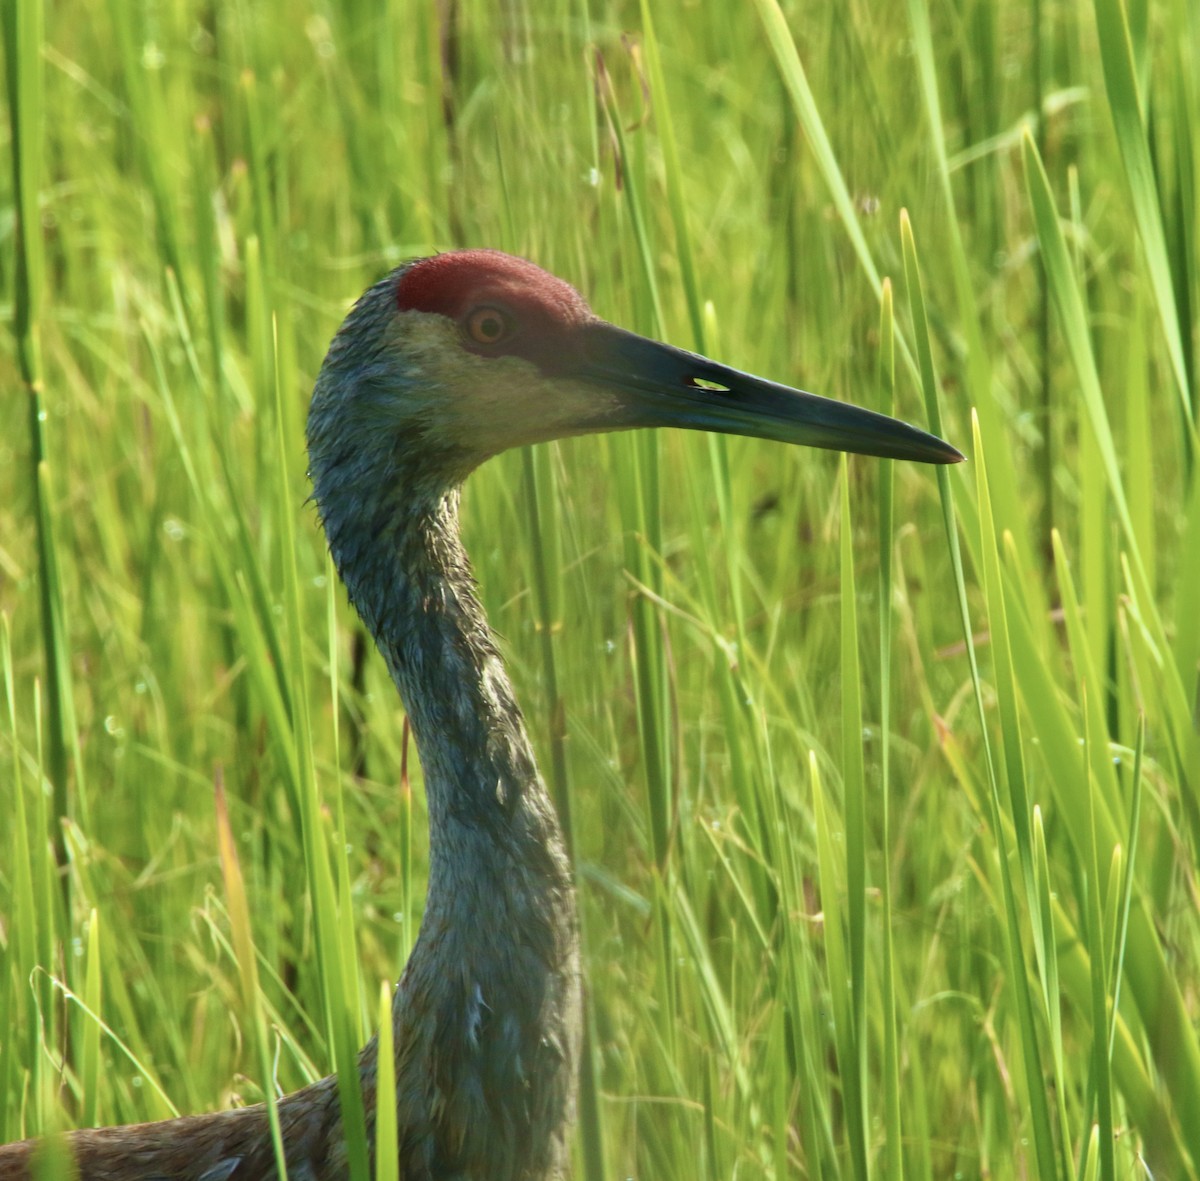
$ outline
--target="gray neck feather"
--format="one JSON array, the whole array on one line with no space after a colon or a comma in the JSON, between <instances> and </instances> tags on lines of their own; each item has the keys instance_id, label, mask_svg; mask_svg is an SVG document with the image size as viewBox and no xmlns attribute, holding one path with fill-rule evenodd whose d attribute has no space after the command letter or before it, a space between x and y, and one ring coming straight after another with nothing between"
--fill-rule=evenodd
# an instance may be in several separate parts
<instances>
[{"instance_id":1,"label":"gray neck feather","mask_svg":"<svg viewBox=\"0 0 1200 1181\"><path fill-rule=\"evenodd\" d=\"M566 1168L565 1134L572 1115L579 1015L576 918L570 870L554 810L537 770L521 714L474 587L468 560L457 535L461 458L432 448L383 419L388 400L402 396L395 365L370 347L370 328L383 321L391 279L365 295L332 346L316 387L309 417L310 475L333 558L351 599L384 656L407 711L424 773L430 824L430 876L425 915L394 1002L402 1176L409 1178L553 1178ZM364 1086L374 1089L374 1044L363 1056Z\"/></svg>"}]
</instances>

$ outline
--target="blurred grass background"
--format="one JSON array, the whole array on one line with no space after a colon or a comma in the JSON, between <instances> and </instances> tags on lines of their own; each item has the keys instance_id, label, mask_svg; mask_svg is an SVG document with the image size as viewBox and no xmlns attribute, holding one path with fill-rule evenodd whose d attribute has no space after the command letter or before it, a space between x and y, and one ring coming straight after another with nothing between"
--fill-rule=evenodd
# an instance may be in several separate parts
<instances>
[{"instance_id":1,"label":"blurred grass background","mask_svg":"<svg viewBox=\"0 0 1200 1181\"><path fill-rule=\"evenodd\" d=\"M6 169L0 182L0 514L0 1138L217 1108L321 1076L376 1020L380 982L395 978L419 924L425 880L424 802L395 694L330 573L304 479L303 418L325 344L358 291L401 259L461 244L508 248L570 278L605 317L789 383L934 423L974 461L949 472L685 434L590 438L500 457L470 481L463 530L554 792L569 816L583 906L589 1033L576 1171L600 1178L1196 1177L1200 1172L1197 823L1200 818L1200 498L1196 473L1200 11L1191 0L636 3L356 0L334 3L12 0L5 7ZM219 855L219 783L245 888ZM336 988L320 969L349 951Z\"/></svg>"}]
</instances>

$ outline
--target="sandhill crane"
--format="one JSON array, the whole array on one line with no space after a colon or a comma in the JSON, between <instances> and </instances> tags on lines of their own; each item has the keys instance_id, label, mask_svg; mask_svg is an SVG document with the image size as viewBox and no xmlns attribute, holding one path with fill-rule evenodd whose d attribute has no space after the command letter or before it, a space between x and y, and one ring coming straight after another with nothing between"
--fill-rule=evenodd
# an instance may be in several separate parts
<instances>
[{"instance_id":1,"label":"sandhill crane","mask_svg":"<svg viewBox=\"0 0 1200 1181\"><path fill-rule=\"evenodd\" d=\"M886 416L784 387L621 329L597 318L573 287L526 261L487 249L444 253L403 265L364 293L338 331L317 378L306 429L314 495L334 562L401 695L423 765L430 827L430 876L423 922L395 993L393 1016L401 1172L406 1181L542 1181L566 1174L580 1023L579 951L572 873L553 806L538 771L520 710L475 590L458 531L459 485L485 459L514 446L580 434L673 425L932 463L955 463L963 456L940 439ZM70 1140L83 1181L266 1181L277 1172L263 1107L254 1107L155 1123L75 1132ZM291 1181L330 1181L348 1174L335 1079L330 1076L279 1101ZM0 1181L28 1178L29 1142L0 1149ZM372 1129L377 1044L373 1038L360 1053L361 1082Z\"/></svg>"}]
</instances>

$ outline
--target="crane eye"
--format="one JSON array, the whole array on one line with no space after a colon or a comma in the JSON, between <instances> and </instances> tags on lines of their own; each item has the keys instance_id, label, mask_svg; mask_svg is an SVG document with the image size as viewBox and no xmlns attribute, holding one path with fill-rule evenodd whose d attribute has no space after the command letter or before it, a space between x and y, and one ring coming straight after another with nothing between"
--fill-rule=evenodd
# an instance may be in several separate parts
<instances>
[{"instance_id":1,"label":"crane eye","mask_svg":"<svg viewBox=\"0 0 1200 1181\"><path fill-rule=\"evenodd\" d=\"M510 317L504 312L494 307L484 306L472 310L465 321L466 331L470 338L477 343L485 345L495 345L509 335L512 327Z\"/></svg>"}]
</instances>

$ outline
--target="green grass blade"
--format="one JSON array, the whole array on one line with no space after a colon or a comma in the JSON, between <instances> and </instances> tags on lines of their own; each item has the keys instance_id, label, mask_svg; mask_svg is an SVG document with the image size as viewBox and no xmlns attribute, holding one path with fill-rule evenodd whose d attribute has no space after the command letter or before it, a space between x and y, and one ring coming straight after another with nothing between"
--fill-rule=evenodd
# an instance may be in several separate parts
<instances>
[{"instance_id":1,"label":"green grass blade","mask_svg":"<svg viewBox=\"0 0 1200 1181\"><path fill-rule=\"evenodd\" d=\"M1010 973L1010 983L1017 1009L1035 1154L1041 1175L1048 1178L1057 1174L1045 1094L1041 1082L1040 1054L1028 994L1016 900L1010 878L1002 822L997 772L987 733L987 718L973 638L955 526L954 499L946 467L937 468L945 526L955 578L960 619L971 672L975 702L983 730L983 745L1006 917L1004 936ZM928 418L935 432L940 428L940 417L918 257L909 219L902 214L901 229L908 294L914 322L914 336ZM986 466L981 448L976 449L975 460L979 467L976 487L980 495L980 522L991 526L986 496ZM989 548L986 536L980 548L986 554Z\"/></svg>"},{"instance_id":2,"label":"green grass blade","mask_svg":"<svg viewBox=\"0 0 1200 1181\"><path fill-rule=\"evenodd\" d=\"M1146 581L1146 570L1140 555L1139 540L1132 521L1087 325L1087 321L1075 274L1066 247L1048 178L1031 136L1026 133L1023 142L1026 181L1043 262L1065 340L1079 380L1080 391L1108 482L1108 486L1126 542L1141 580Z\"/></svg>"},{"instance_id":3,"label":"green grass blade","mask_svg":"<svg viewBox=\"0 0 1200 1181\"><path fill-rule=\"evenodd\" d=\"M704 319L684 193L686 177L682 168L666 82L663 71L659 44L652 21L652 10L649 0L641 0L640 9L649 83L655 98L655 121L661 144L666 190L676 245L675 255L680 269L680 278L687 304L690 325L695 348L703 354L707 350Z\"/></svg>"},{"instance_id":4,"label":"green grass blade","mask_svg":"<svg viewBox=\"0 0 1200 1181\"><path fill-rule=\"evenodd\" d=\"M44 14L42 0L15 0L4 9L4 38L10 139L15 258L12 294L13 322L21 384L26 396L28 431L28 475L35 507L37 529L43 672L46 684L49 735L48 768L57 815L67 817L72 811L68 798L69 748L78 731L73 722L71 688L61 680L68 666L61 584L54 572L55 550L49 483L45 467L47 454L44 362L42 348L42 326L45 267L41 207L44 180L45 84L43 68ZM58 824L53 835L57 865L65 872L66 851ZM61 873L64 910L70 913L70 875ZM78 762L73 771L82 774Z\"/></svg>"},{"instance_id":5,"label":"green grass blade","mask_svg":"<svg viewBox=\"0 0 1200 1181\"><path fill-rule=\"evenodd\" d=\"M843 903L845 884L839 865L842 859L837 853L837 841L816 757L814 752L809 759L819 872L821 910L827 974L842 1097L857 1124L860 1118L856 1109L855 1093L860 1086L857 1046L855 1040L851 980ZM849 1132L852 1158L855 1152L854 1139L862 1133L854 1130Z\"/></svg>"},{"instance_id":6,"label":"green grass blade","mask_svg":"<svg viewBox=\"0 0 1200 1181\"><path fill-rule=\"evenodd\" d=\"M1138 727L1130 787L1129 830L1125 845L1124 871L1119 900L1118 929L1112 973L1112 1010L1115 1015L1120 1012L1121 994L1128 940L1130 916L1134 893L1138 843L1140 837L1144 755L1146 735L1144 716L1138 718ZM1111 1024L1108 1054L1112 1056L1117 1024L1115 1019Z\"/></svg>"},{"instance_id":7,"label":"green grass blade","mask_svg":"<svg viewBox=\"0 0 1200 1181\"><path fill-rule=\"evenodd\" d=\"M32 826L26 807L26 788L19 758L13 759L10 843L8 858L9 912L12 916L12 932L7 943L5 980L1 983L6 1022L3 1028L9 1032L0 1045L5 1090L0 1096L0 1126L9 1139L27 1134L21 1115L26 1105L26 1084L22 1077L22 1062L35 1073L43 1062L38 1045L38 1031L33 1010L40 995L40 1008L44 1011L51 995L38 969L42 929L50 916L38 904L31 848L46 848L50 836L39 826ZM10 624L6 615L2 618L3 647L0 656L4 677L8 737L14 751L20 751L12 657ZM22 1038L13 1034L20 1029Z\"/></svg>"},{"instance_id":8,"label":"green grass blade","mask_svg":"<svg viewBox=\"0 0 1200 1181\"><path fill-rule=\"evenodd\" d=\"M375 1131L375 1166L374 1181L399 1181L398 1138L396 1096L395 1053L392 1022L391 989L387 982L381 982L378 1010L378 1048L376 1086Z\"/></svg>"},{"instance_id":9,"label":"green grass blade","mask_svg":"<svg viewBox=\"0 0 1200 1181\"><path fill-rule=\"evenodd\" d=\"M841 460L841 541L840 545L842 755L845 840L849 990L849 1028L847 1032L847 1051L854 1059L843 1065L844 1082L843 1095L847 1108L847 1134L855 1177L868 1181L867 1131L871 1122L865 1086L867 1017L866 998L866 795L863 743L863 724L852 523L849 494L849 461L843 452Z\"/></svg>"},{"instance_id":10,"label":"green grass blade","mask_svg":"<svg viewBox=\"0 0 1200 1181\"><path fill-rule=\"evenodd\" d=\"M88 1019L83 1023L80 1051L79 1082L83 1101L79 1123L83 1127L95 1127L100 1125L100 1041L101 1027L99 1021ZM102 1014L101 989L101 962L100 921L98 913L94 907L89 915L84 994L84 1002L89 1013Z\"/></svg>"},{"instance_id":11,"label":"green grass blade","mask_svg":"<svg viewBox=\"0 0 1200 1181\"><path fill-rule=\"evenodd\" d=\"M882 293L882 279L864 235L857 210L815 100L808 76L799 56L784 13L777 0L755 0L755 4L782 79L818 164L836 210L862 268L877 296Z\"/></svg>"},{"instance_id":12,"label":"green grass blade","mask_svg":"<svg viewBox=\"0 0 1200 1181\"><path fill-rule=\"evenodd\" d=\"M1101 871L1101 852L1094 807L1089 809L1089 824L1091 859L1087 874L1085 912L1085 926L1091 971L1092 1031L1092 1073L1097 1113L1098 1174L1102 1181L1112 1181L1116 1177L1113 1138L1113 1114L1108 1001L1108 960L1105 954L1103 934L1103 889L1108 876ZM1094 740L1085 728L1085 748ZM1091 799L1097 786L1092 779ZM1091 1173L1090 1160L1086 1171Z\"/></svg>"},{"instance_id":13,"label":"green grass blade","mask_svg":"<svg viewBox=\"0 0 1200 1181\"><path fill-rule=\"evenodd\" d=\"M289 505L297 482L291 469L291 440L283 434L282 387L276 383L277 441L277 491L280 507L280 538L284 577L284 614L290 643L288 653L290 675L296 685L292 723L299 767L300 813L308 877L313 894L316 939L334 1067L338 1077L338 1089L351 1181L370 1181L365 1111L358 1066L360 1028L358 1019L355 956L346 964L346 950L353 945L352 924L344 910L340 914L319 798L305 683L305 664L295 537ZM348 902L348 880L340 873L343 884L342 906ZM339 840L339 865L345 861L344 840Z\"/></svg>"},{"instance_id":14,"label":"green grass blade","mask_svg":"<svg viewBox=\"0 0 1200 1181\"><path fill-rule=\"evenodd\" d=\"M1035 946L1043 992L1044 1014L1049 1034L1059 1137L1059 1155L1063 1177L1073 1180L1076 1175L1070 1132L1072 1125L1065 1086L1068 1075L1062 1028L1064 1001L1060 980L1057 933L1055 928L1052 895L1054 887L1041 808L1035 805L1033 811L1032 835L1036 898L1040 919L1036 927Z\"/></svg>"},{"instance_id":15,"label":"green grass blade","mask_svg":"<svg viewBox=\"0 0 1200 1181\"><path fill-rule=\"evenodd\" d=\"M1045 1177L1058 1175L1048 1102L1042 1080L1042 1055L1025 966L1021 910L1031 922L1035 947L1043 940L1040 909L1035 905L1034 852L1029 820L1024 761L995 526L991 508L987 465L982 452L978 419L972 422L977 484L984 580L997 692L1000 703L1000 726L1009 808L1006 816L994 768L988 776L1007 926L1005 933L1011 976L1011 987L1017 1010L1021 1051L1038 1168ZM1022 890L1015 888L1008 862L1006 830L1011 825L1022 874ZM977 690L976 699L982 723L986 725L981 696Z\"/></svg>"},{"instance_id":16,"label":"green grass blade","mask_svg":"<svg viewBox=\"0 0 1200 1181\"><path fill-rule=\"evenodd\" d=\"M883 1119L885 1136L882 1174L890 1181L903 1181L903 1123L901 1101L899 1038L897 1012L896 958L893 923L891 798L893 787L891 779L892 721L892 654L894 514L894 462L886 460L879 464L879 509L878 546L880 558L878 580L880 691L880 838L882 862L880 878L882 905L882 954L880 990L884 1027L883 1068ZM895 360L893 295L890 277L884 279L882 291L879 358L880 410L891 413L895 406Z\"/></svg>"},{"instance_id":17,"label":"green grass blade","mask_svg":"<svg viewBox=\"0 0 1200 1181\"><path fill-rule=\"evenodd\" d=\"M282 1181L287 1179L286 1153L279 1116L278 1101L273 1076L269 1036L263 1016L257 973L257 961L243 876L230 823L223 781L218 774L215 785L218 845L225 884L232 942L234 947L241 981L243 1006L250 1014L275 1160L275 1166Z\"/></svg>"},{"instance_id":18,"label":"green grass blade","mask_svg":"<svg viewBox=\"0 0 1200 1181\"><path fill-rule=\"evenodd\" d=\"M1123 0L1093 0L1109 109L1113 120L1136 223L1165 340L1184 429L1181 440L1190 461L1195 457L1197 437L1182 336L1191 332L1191 325L1181 321L1171 274L1171 265L1163 227L1160 200L1145 122L1144 105L1139 95L1130 36Z\"/></svg>"},{"instance_id":19,"label":"green grass blade","mask_svg":"<svg viewBox=\"0 0 1200 1181\"><path fill-rule=\"evenodd\" d=\"M917 69L945 215L936 225L947 244L958 311L958 322L965 337L967 386L971 404L979 417L988 466L993 473L992 492L1000 529L1012 533L1025 560L1029 555L1028 530L1018 497L1019 482L1011 448L1007 444L1003 418L993 392L991 364L984 342L974 283L952 190L927 0L909 0L908 9ZM925 233L933 233L934 227L928 226Z\"/></svg>"}]
</instances>

